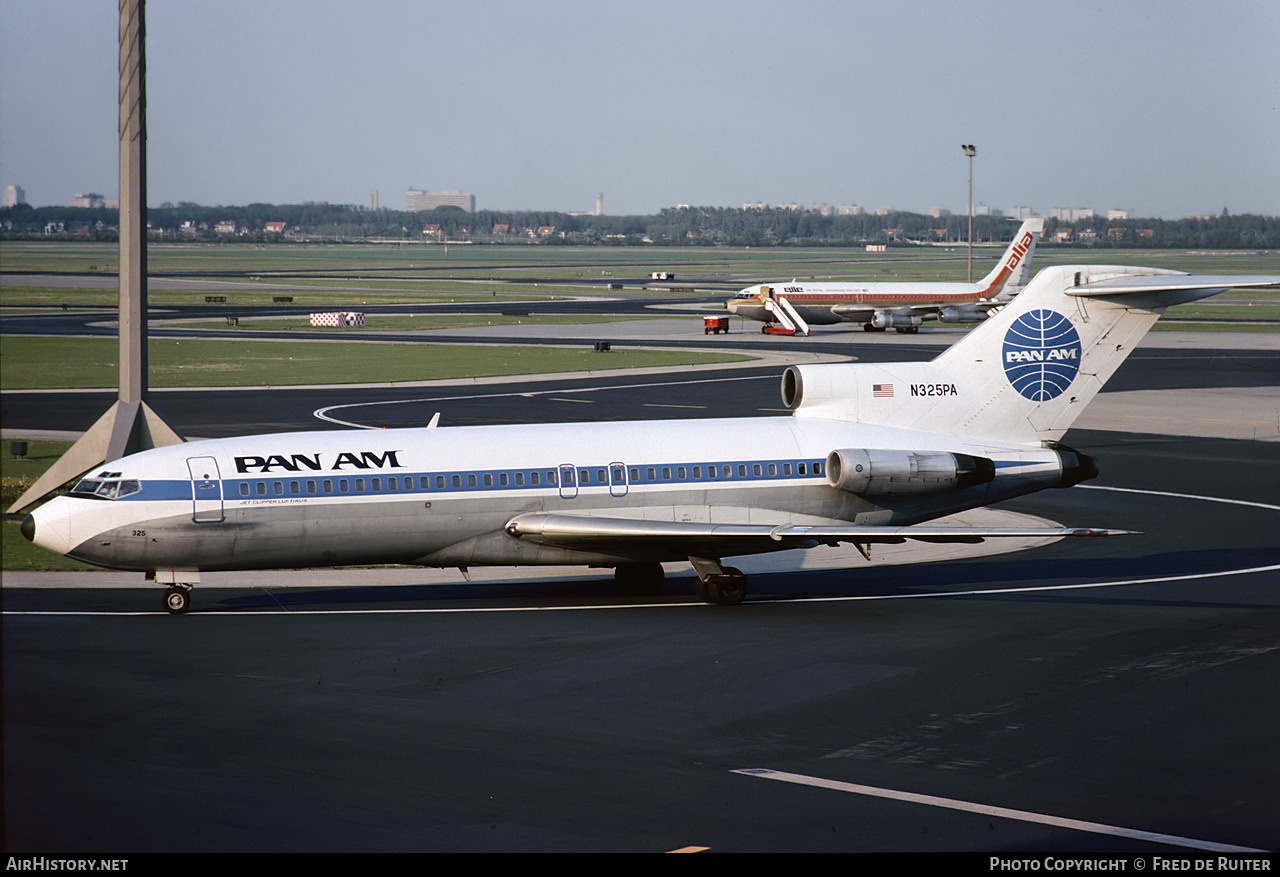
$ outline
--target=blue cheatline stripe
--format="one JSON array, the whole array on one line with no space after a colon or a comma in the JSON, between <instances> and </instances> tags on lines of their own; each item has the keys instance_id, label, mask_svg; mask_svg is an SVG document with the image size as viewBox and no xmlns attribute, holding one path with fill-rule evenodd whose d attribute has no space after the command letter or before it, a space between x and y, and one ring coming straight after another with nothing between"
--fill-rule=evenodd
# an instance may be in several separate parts
<instances>
[{"instance_id":1,"label":"blue cheatline stripe","mask_svg":"<svg viewBox=\"0 0 1280 877\"><path fill-rule=\"evenodd\" d=\"M702 485L783 482L825 484L825 460L791 458L729 461L664 463L637 465L614 462L588 465L570 464L520 469L485 469L421 472L356 471L332 473L270 473L223 479L223 499L320 498L359 495L454 494L559 489L562 471L572 469L573 485L565 478L565 485L580 489L684 485ZM119 501L179 501L192 499L191 481L186 479L143 480L142 490Z\"/></svg>"}]
</instances>

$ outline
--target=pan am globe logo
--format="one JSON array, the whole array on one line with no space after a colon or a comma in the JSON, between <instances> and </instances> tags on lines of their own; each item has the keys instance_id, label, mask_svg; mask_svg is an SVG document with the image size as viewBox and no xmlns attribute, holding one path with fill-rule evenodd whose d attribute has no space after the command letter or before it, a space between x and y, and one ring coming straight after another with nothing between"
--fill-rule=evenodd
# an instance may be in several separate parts
<instances>
[{"instance_id":1,"label":"pan am globe logo","mask_svg":"<svg viewBox=\"0 0 1280 877\"><path fill-rule=\"evenodd\" d=\"M1063 393L1075 379L1080 367L1082 347L1077 331L1066 317L1052 310L1038 309L1024 314L1014 321L1006 333L1003 348L1003 365L1007 378L1018 393L1029 400L1040 402L1052 400Z\"/></svg>"}]
</instances>

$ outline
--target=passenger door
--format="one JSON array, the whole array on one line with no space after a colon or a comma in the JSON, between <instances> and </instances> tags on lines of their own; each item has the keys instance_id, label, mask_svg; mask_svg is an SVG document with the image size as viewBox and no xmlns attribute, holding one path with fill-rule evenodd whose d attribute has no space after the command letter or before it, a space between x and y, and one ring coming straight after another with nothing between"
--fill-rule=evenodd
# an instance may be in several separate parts
<instances>
[{"instance_id":1,"label":"passenger door","mask_svg":"<svg viewBox=\"0 0 1280 877\"><path fill-rule=\"evenodd\" d=\"M221 523L224 519L222 484L217 463L213 456L187 458L187 465L191 479L192 499L193 504L192 519L194 523Z\"/></svg>"}]
</instances>

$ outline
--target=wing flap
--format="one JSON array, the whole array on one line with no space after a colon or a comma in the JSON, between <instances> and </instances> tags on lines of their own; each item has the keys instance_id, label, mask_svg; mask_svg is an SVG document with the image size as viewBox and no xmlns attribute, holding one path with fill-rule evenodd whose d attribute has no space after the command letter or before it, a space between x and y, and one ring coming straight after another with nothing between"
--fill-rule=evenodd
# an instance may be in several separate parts
<instances>
[{"instance_id":1,"label":"wing flap","mask_svg":"<svg viewBox=\"0 0 1280 877\"><path fill-rule=\"evenodd\" d=\"M763 552L845 542L861 544L896 544L911 540L934 543L976 543L988 538L1024 538L1120 535L1131 531L1096 528L1049 527L1045 528L1003 528L914 526L868 526L849 524L815 526L790 524L726 524L643 520L577 515L533 513L516 516L504 527L509 536L539 544L583 550L660 547L670 550L709 551L718 555Z\"/></svg>"},{"instance_id":2,"label":"wing flap","mask_svg":"<svg viewBox=\"0 0 1280 877\"><path fill-rule=\"evenodd\" d=\"M875 307L871 307L856 305L836 305L831 308L831 313L842 320L853 322L868 322L874 315L876 311Z\"/></svg>"}]
</instances>

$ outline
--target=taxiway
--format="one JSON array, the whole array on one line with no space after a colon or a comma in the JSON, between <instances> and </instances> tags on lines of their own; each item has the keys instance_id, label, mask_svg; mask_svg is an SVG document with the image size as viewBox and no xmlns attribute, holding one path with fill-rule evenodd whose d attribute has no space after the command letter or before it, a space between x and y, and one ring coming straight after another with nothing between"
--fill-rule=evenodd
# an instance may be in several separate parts
<instances>
[{"instance_id":1,"label":"taxiway","mask_svg":"<svg viewBox=\"0 0 1280 877\"><path fill-rule=\"evenodd\" d=\"M1002 504L1002 513L1143 531L1139 536L1033 546L1013 554L837 561L772 558L753 574L749 603L729 609L696 603L690 580L673 575L660 598L639 605L617 598L606 570L537 575L502 569L469 586L455 574L407 569L250 575L197 590L196 610L179 618L161 612L158 591L107 573L4 574L5 848L51 853L177 851L664 851L693 848L738 852L1061 850L1137 851L1276 849L1280 844L1280 767L1273 736L1280 723L1280 540L1280 354L1251 336L1151 334L1065 441L1099 458L1099 480ZM157 405L187 433L314 428L319 409L367 427L424 421L441 409L444 423L742 415L777 408L777 370L731 368L693 374L558 376L508 384L157 393ZM70 431L101 410L101 396L5 394L5 429L52 421ZM940 335L910 341L848 333L811 342L860 358L886 354L878 341L932 356Z\"/></svg>"}]
</instances>

